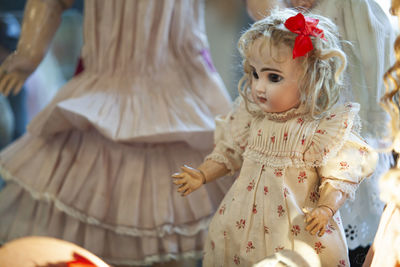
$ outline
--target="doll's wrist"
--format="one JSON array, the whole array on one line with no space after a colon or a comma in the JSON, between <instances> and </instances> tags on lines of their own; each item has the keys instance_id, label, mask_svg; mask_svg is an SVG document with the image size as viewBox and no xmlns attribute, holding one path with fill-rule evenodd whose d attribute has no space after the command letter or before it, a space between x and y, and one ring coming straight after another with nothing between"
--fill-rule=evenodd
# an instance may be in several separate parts
<instances>
[{"instance_id":1,"label":"doll's wrist","mask_svg":"<svg viewBox=\"0 0 400 267\"><path fill-rule=\"evenodd\" d=\"M330 214L331 212L331 216L332 218L335 213L334 209L329 206L325 204L320 204L319 203L318 208L326 208L324 209L329 210Z\"/></svg>"},{"instance_id":2,"label":"doll's wrist","mask_svg":"<svg viewBox=\"0 0 400 267\"><path fill-rule=\"evenodd\" d=\"M202 170L200 169L198 169L199 172L202 178L202 184L206 184L206 176Z\"/></svg>"}]
</instances>

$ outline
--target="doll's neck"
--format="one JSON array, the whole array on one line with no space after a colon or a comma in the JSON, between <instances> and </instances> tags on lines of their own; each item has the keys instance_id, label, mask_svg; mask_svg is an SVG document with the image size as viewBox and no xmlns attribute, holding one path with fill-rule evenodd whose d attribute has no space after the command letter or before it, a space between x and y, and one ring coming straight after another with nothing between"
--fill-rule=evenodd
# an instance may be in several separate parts
<instances>
[{"instance_id":1,"label":"doll's neck","mask_svg":"<svg viewBox=\"0 0 400 267\"><path fill-rule=\"evenodd\" d=\"M264 112L265 118L266 116L269 120L281 122L287 121L305 114L307 113L306 105L302 104L301 104L297 107L295 107L283 112L275 113Z\"/></svg>"}]
</instances>

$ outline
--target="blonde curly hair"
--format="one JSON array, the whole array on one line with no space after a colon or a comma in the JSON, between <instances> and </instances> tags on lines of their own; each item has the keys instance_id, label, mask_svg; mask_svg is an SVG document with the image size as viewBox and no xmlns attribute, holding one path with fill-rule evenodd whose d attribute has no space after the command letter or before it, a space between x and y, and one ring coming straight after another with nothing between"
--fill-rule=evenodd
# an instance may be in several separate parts
<instances>
[{"instance_id":1,"label":"blonde curly hair","mask_svg":"<svg viewBox=\"0 0 400 267\"><path fill-rule=\"evenodd\" d=\"M330 109L338 100L340 90L343 86L343 71L346 67L347 61L346 57L341 47L336 26L327 18L309 13L304 15L319 20L317 27L323 30L325 39L311 36L310 35L314 49L301 58L301 62L303 69L300 80L300 100L302 104L305 104L312 116L315 117ZM238 49L243 59L242 63L244 74L238 84L238 89L239 93L244 99L247 108L249 101L249 93L251 85L251 76L252 70L248 61L254 42L262 38L265 43L275 47L285 45L293 49L295 40L298 35L288 30L284 25L285 21L290 17L295 16L298 12L291 9L275 9L265 18L256 22L247 30L243 33L238 42ZM260 47L268 47L264 45Z\"/></svg>"}]
</instances>

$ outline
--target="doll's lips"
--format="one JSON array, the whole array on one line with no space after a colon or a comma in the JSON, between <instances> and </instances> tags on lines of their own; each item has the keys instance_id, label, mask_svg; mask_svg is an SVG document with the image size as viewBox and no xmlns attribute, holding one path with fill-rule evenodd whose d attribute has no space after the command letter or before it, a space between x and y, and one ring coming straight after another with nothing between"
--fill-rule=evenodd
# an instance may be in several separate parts
<instances>
[{"instance_id":1,"label":"doll's lips","mask_svg":"<svg viewBox=\"0 0 400 267\"><path fill-rule=\"evenodd\" d=\"M258 96L257 98L260 103L266 103L267 102L267 98Z\"/></svg>"}]
</instances>

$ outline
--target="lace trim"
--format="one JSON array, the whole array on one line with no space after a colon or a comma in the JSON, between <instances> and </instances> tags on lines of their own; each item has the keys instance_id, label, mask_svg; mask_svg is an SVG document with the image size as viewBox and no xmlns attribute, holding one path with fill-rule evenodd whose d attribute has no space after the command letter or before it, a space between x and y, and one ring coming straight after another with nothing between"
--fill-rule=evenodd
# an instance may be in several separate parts
<instances>
[{"instance_id":1,"label":"lace trim","mask_svg":"<svg viewBox=\"0 0 400 267\"><path fill-rule=\"evenodd\" d=\"M297 155L288 155L284 156L270 155L266 155L257 151L253 150L247 149L243 155L243 157L255 162L266 166L267 167L278 168L295 167L299 168L306 167L316 167L311 164L306 162L302 159L302 154L301 156Z\"/></svg>"},{"instance_id":2,"label":"lace trim","mask_svg":"<svg viewBox=\"0 0 400 267\"><path fill-rule=\"evenodd\" d=\"M336 189L341 191L345 193L348 197L349 200L353 201L355 198L355 193L358 187L358 184L353 184L342 181L327 179L323 181L319 188L320 190L328 183Z\"/></svg>"},{"instance_id":3,"label":"lace trim","mask_svg":"<svg viewBox=\"0 0 400 267\"><path fill-rule=\"evenodd\" d=\"M270 113L264 112L266 118L267 118L270 120L278 122L284 122L294 118L298 116L303 115L307 113L307 110L306 105L302 104L298 107L296 107L288 110L288 111L277 113Z\"/></svg>"},{"instance_id":4,"label":"lace trim","mask_svg":"<svg viewBox=\"0 0 400 267\"><path fill-rule=\"evenodd\" d=\"M194 225L183 224L178 226L167 224L150 229L146 229L135 227L116 225L105 223L74 208L65 204L54 195L46 192L42 193L36 191L26 184L16 178L5 169L0 162L0 174L5 181L11 181L16 183L26 191L29 192L33 199L38 201L41 200L53 203L55 207L64 212L68 215L84 223L95 225L122 235L135 236L148 236L163 237L169 234L179 234L185 236L193 236L204 230L206 231L213 215L201 219Z\"/></svg>"},{"instance_id":5,"label":"lace trim","mask_svg":"<svg viewBox=\"0 0 400 267\"><path fill-rule=\"evenodd\" d=\"M214 153L216 152L212 153L207 156L206 156L205 160L212 160L225 165L228 170L230 171L229 175L234 175L236 171L232 163L224 156L218 153Z\"/></svg>"}]
</instances>

